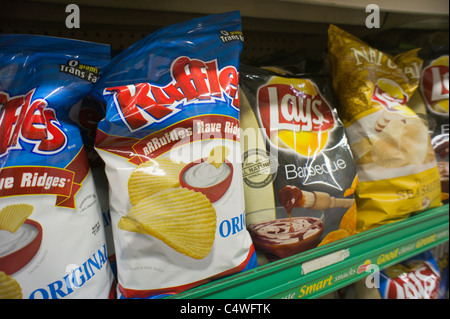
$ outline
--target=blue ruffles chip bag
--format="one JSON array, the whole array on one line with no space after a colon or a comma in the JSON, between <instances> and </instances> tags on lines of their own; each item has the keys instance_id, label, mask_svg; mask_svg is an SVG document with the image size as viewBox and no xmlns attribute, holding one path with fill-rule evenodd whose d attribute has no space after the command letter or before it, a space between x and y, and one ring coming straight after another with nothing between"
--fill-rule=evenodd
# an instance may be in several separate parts
<instances>
[{"instance_id":1,"label":"blue ruffles chip bag","mask_svg":"<svg viewBox=\"0 0 450 319\"><path fill-rule=\"evenodd\" d=\"M0 298L49 299L72 298L109 298L114 291L114 278L109 264L103 219L92 173L87 160L85 149L78 126L70 117L71 107L87 96L100 76L103 69L110 61L110 46L101 44L53 37L29 35L0 35Z\"/></svg>"},{"instance_id":2,"label":"blue ruffles chip bag","mask_svg":"<svg viewBox=\"0 0 450 319\"><path fill-rule=\"evenodd\" d=\"M115 57L96 85L93 94L107 105L106 118L99 123L95 146L104 161L110 189L110 207L118 275L118 298L157 298L178 293L211 280L257 266L251 239L246 229L239 138L239 97L238 93L239 59L243 43L240 15L238 11L207 16L162 28L136 43Z\"/></svg>"}]
</instances>

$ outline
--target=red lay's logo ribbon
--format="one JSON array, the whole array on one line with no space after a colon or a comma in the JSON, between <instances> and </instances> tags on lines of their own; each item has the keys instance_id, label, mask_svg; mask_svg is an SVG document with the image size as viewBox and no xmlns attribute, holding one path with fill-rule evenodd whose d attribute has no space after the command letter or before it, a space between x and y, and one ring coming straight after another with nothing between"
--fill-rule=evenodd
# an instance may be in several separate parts
<instances>
[{"instance_id":1,"label":"red lay's logo ribbon","mask_svg":"<svg viewBox=\"0 0 450 319\"><path fill-rule=\"evenodd\" d=\"M386 295L386 299L436 299L438 294L440 276L427 262L423 262L419 267L408 272L402 274L395 278L392 278L388 280Z\"/></svg>"},{"instance_id":2,"label":"red lay's logo ribbon","mask_svg":"<svg viewBox=\"0 0 450 319\"><path fill-rule=\"evenodd\" d=\"M379 103L387 110L391 112L396 112L395 106L402 105L406 104L408 100L408 96L396 82L389 79L383 78L378 79L373 91L371 98L371 100Z\"/></svg>"},{"instance_id":3,"label":"red lay's logo ribbon","mask_svg":"<svg viewBox=\"0 0 450 319\"><path fill-rule=\"evenodd\" d=\"M443 61L435 60L432 64L423 70L422 79L422 88L423 94L429 108L433 111L439 113L448 113L448 101L445 108L445 102L441 102L449 99L449 74L448 57L447 55L446 65L439 65L439 63L446 63Z\"/></svg>"}]
</instances>

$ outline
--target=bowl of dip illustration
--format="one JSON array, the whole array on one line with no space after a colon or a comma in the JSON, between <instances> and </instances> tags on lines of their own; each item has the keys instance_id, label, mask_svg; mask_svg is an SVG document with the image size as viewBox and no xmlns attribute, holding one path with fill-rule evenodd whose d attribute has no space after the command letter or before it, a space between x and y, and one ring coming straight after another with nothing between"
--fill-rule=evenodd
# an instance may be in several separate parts
<instances>
[{"instance_id":1,"label":"bowl of dip illustration","mask_svg":"<svg viewBox=\"0 0 450 319\"><path fill-rule=\"evenodd\" d=\"M315 216L308 216L302 213L296 212L302 210L299 208L294 208L291 213L291 216L284 216L284 207L276 207L275 209L256 211L251 214L259 214L263 217L259 220L253 216L248 216L250 220L254 221L247 227L252 239L253 243L258 250L266 254L269 260L274 260L287 257L315 248L320 243L324 229L324 220L323 222L324 211L317 211Z\"/></svg>"},{"instance_id":2,"label":"bowl of dip illustration","mask_svg":"<svg viewBox=\"0 0 450 319\"><path fill-rule=\"evenodd\" d=\"M180 173L179 179L181 186L202 193L213 203L220 199L226 192L230 186L233 174L233 167L231 163L226 160L218 167L217 167L212 164L208 163L206 157L200 161L193 162L185 166Z\"/></svg>"},{"instance_id":3,"label":"bowl of dip illustration","mask_svg":"<svg viewBox=\"0 0 450 319\"><path fill-rule=\"evenodd\" d=\"M40 224L33 220L27 219L19 228L16 232L12 233L7 230L0 230L0 269L9 275L14 273L21 269L31 261L38 251L42 240L42 228Z\"/></svg>"}]
</instances>

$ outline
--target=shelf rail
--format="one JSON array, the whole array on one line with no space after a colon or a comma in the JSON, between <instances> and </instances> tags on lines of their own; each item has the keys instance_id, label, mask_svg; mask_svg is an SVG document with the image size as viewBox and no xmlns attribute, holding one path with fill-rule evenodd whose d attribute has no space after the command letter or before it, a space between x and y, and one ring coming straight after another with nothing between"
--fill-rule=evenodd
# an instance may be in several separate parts
<instances>
[{"instance_id":1,"label":"shelf rail","mask_svg":"<svg viewBox=\"0 0 450 319\"><path fill-rule=\"evenodd\" d=\"M373 277L377 271L395 264L449 240L449 204L420 213L407 219L378 227L373 229L321 247L237 274L217 280L168 298L180 299L281 299L317 298L364 278Z\"/></svg>"}]
</instances>

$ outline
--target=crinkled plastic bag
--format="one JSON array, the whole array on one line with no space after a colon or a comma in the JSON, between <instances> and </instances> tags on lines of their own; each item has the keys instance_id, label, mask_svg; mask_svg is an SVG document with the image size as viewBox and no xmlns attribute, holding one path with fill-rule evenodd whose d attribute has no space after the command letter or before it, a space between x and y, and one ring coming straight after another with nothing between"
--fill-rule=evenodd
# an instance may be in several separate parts
<instances>
[{"instance_id":1,"label":"crinkled plastic bag","mask_svg":"<svg viewBox=\"0 0 450 319\"><path fill-rule=\"evenodd\" d=\"M347 140L343 126L336 111L329 77L317 74L283 75L261 68L241 65L241 124L243 131L241 138L244 185L246 205L246 220L256 248L269 260L284 258L353 235L356 227L356 207L353 193L357 183L356 167Z\"/></svg>"},{"instance_id":2,"label":"crinkled plastic bag","mask_svg":"<svg viewBox=\"0 0 450 319\"><path fill-rule=\"evenodd\" d=\"M0 254L0 298L9 297L29 299L108 298L113 290L113 276L108 259L108 251L101 208L95 186L93 174L88 162L79 127L70 117L72 107L88 94L110 60L110 49L108 45L51 37L28 35L0 35ZM5 290L15 294L5 294Z\"/></svg>"},{"instance_id":3,"label":"crinkled plastic bag","mask_svg":"<svg viewBox=\"0 0 450 319\"><path fill-rule=\"evenodd\" d=\"M180 292L213 279L254 267L256 262L252 241L245 227L245 213L239 143L239 106L238 83L239 59L243 40L239 11L203 17L163 28L151 34L115 57L94 91L96 96L107 105L106 118L99 123L95 147L104 161L110 189L110 208L117 264L119 297L132 298L155 298Z\"/></svg>"},{"instance_id":4,"label":"crinkled plastic bag","mask_svg":"<svg viewBox=\"0 0 450 319\"><path fill-rule=\"evenodd\" d=\"M421 211L441 205L441 190L437 165L427 126L407 105L410 98L419 85L418 79L411 79L405 72L405 67L415 60L420 68L422 61L417 56L417 50L411 51L392 57L366 44L362 41L335 26L331 25L329 29L329 48L334 90L340 101L339 113L345 126L351 149L356 161L359 181L355 193L358 212L357 229L361 231L408 217L412 213Z\"/></svg>"}]
</instances>

